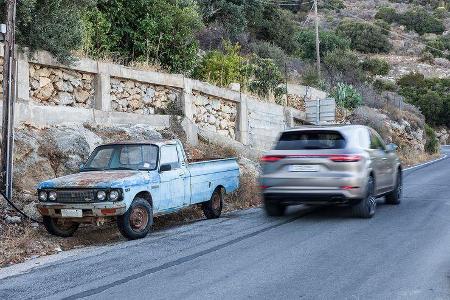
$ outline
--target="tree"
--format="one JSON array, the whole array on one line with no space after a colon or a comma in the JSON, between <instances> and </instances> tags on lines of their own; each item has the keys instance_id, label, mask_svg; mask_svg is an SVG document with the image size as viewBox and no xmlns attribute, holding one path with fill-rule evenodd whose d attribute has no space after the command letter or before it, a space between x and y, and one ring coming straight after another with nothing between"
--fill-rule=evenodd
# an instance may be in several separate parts
<instances>
[{"instance_id":1,"label":"tree","mask_svg":"<svg viewBox=\"0 0 450 300\"><path fill-rule=\"evenodd\" d=\"M337 29L337 33L349 39L351 48L358 51L366 53L386 53L391 49L391 45L389 41L388 37L385 31L380 28L369 23L351 20L343 20L339 25Z\"/></svg>"},{"instance_id":2,"label":"tree","mask_svg":"<svg viewBox=\"0 0 450 300\"><path fill-rule=\"evenodd\" d=\"M322 31L319 33L320 45L320 53L321 57L324 57L326 53L339 49L341 50L350 49L350 40L347 39L338 35L332 31ZM315 33L311 30L301 30L297 35L297 39L299 47L299 54L302 58L311 59L316 59L316 52Z\"/></svg>"},{"instance_id":3,"label":"tree","mask_svg":"<svg viewBox=\"0 0 450 300\"><path fill-rule=\"evenodd\" d=\"M16 36L16 40L19 45L24 47L28 47L32 52L36 50L46 50L53 54L60 62L67 63L73 60L71 52L80 48L82 39L83 29L81 18L83 12L93 4L93 0L79 0L75 1L63 0L44 0L40 1L34 0L23 0L18 2L17 13ZM4 1L0 0L0 10L4 12Z\"/></svg>"},{"instance_id":4,"label":"tree","mask_svg":"<svg viewBox=\"0 0 450 300\"><path fill-rule=\"evenodd\" d=\"M195 35L203 25L196 2L190 0L173 2L169 0L117 0L113 1L99 0L96 6L96 11L88 14L85 21L88 28L95 28L92 35L87 35L84 40L88 44L99 44L106 52L110 51L123 58L126 62L138 60L161 64L170 71L177 72L189 72L195 65L197 61L198 42ZM105 23L101 26L97 26L98 18ZM97 50L87 54L102 55ZM106 36L110 39L97 38Z\"/></svg>"}]
</instances>

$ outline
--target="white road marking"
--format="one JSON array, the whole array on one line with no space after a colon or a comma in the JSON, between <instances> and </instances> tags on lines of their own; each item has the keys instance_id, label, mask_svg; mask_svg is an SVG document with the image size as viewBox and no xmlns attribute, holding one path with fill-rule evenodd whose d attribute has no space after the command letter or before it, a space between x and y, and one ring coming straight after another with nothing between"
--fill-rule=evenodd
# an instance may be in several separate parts
<instances>
[{"instance_id":1,"label":"white road marking","mask_svg":"<svg viewBox=\"0 0 450 300\"><path fill-rule=\"evenodd\" d=\"M418 167L424 166L430 164L444 159L447 158L447 154L444 154L443 156L437 159L420 164L410 167L404 169L404 171L414 169Z\"/></svg>"}]
</instances>

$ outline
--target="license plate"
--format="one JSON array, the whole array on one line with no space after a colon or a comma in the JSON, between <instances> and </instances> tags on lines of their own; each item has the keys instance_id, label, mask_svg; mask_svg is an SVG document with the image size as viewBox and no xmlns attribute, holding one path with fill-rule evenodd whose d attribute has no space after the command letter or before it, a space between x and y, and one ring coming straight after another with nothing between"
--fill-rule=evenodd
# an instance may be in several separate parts
<instances>
[{"instance_id":1,"label":"license plate","mask_svg":"<svg viewBox=\"0 0 450 300\"><path fill-rule=\"evenodd\" d=\"M61 216L64 217L70 217L81 218L82 216L82 210L80 209L61 209Z\"/></svg>"},{"instance_id":2,"label":"license plate","mask_svg":"<svg viewBox=\"0 0 450 300\"><path fill-rule=\"evenodd\" d=\"M290 165L289 167L289 171L294 172L318 172L319 170L319 166L317 165Z\"/></svg>"}]
</instances>

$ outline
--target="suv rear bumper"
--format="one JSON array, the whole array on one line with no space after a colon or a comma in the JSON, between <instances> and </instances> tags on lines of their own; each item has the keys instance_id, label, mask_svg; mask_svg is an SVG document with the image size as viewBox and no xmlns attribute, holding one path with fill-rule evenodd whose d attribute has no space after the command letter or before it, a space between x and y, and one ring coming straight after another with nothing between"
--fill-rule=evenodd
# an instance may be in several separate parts
<instances>
[{"instance_id":1,"label":"suv rear bumper","mask_svg":"<svg viewBox=\"0 0 450 300\"><path fill-rule=\"evenodd\" d=\"M305 190L301 191L297 190L283 190L285 191L275 190L271 191L267 190L263 192L264 201L274 202L285 205L307 204L324 205L330 204L343 205L356 203L357 202L364 197L364 191L360 188L356 188L351 190Z\"/></svg>"}]
</instances>

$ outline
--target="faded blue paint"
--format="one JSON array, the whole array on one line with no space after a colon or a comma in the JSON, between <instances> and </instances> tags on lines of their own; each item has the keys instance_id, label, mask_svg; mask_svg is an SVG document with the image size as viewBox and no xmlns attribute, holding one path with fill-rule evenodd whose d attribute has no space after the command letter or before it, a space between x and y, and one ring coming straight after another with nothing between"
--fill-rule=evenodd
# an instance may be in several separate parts
<instances>
[{"instance_id":1,"label":"faded blue paint","mask_svg":"<svg viewBox=\"0 0 450 300\"><path fill-rule=\"evenodd\" d=\"M135 171L123 170L82 172L45 181L38 185L38 189L88 188L119 189L123 191L123 200L127 210L138 193L145 192L150 193L153 203L153 210L155 214L170 213L193 204L209 201L213 193L217 187L223 187L226 193L234 192L239 186L239 166L234 158L199 162L190 164L186 162L182 163L179 169L161 173L157 171ZM179 141L173 141L166 144L158 144L159 147L166 145L177 145L181 161L185 161L184 149ZM176 185L180 188L175 189Z\"/></svg>"}]
</instances>

